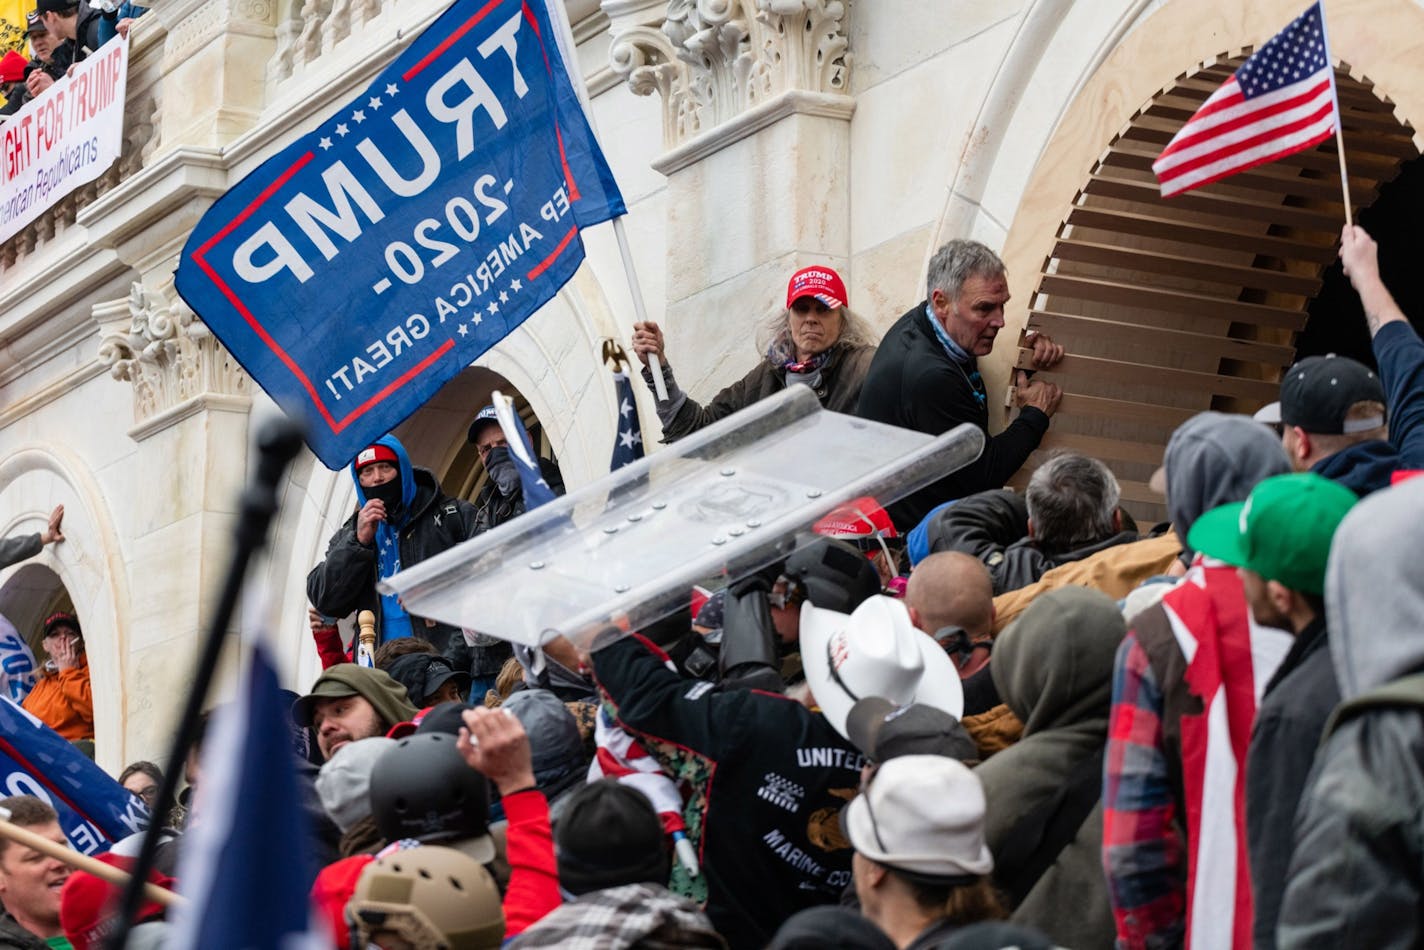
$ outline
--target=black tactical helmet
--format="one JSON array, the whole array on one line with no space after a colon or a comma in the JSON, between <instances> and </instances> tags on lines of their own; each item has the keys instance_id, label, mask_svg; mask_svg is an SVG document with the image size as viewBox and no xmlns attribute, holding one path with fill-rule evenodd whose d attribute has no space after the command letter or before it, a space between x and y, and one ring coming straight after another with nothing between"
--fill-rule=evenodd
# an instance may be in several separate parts
<instances>
[{"instance_id":1,"label":"black tactical helmet","mask_svg":"<svg viewBox=\"0 0 1424 950\"><path fill-rule=\"evenodd\" d=\"M370 802L375 823L387 843L409 838L429 843L488 837L489 791L486 776L468 766L457 750L455 735L421 732L402 739L377 760L370 778ZM492 843L489 857L480 858L481 864L493 858Z\"/></svg>"},{"instance_id":2,"label":"black tactical helmet","mask_svg":"<svg viewBox=\"0 0 1424 950\"><path fill-rule=\"evenodd\" d=\"M868 598L880 593L882 588L879 573L870 560L853 546L840 540L819 536L810 536L800 542L783 566L782 575L799 587L814 606L847 614Z\"/></svg>"}]
</instances>

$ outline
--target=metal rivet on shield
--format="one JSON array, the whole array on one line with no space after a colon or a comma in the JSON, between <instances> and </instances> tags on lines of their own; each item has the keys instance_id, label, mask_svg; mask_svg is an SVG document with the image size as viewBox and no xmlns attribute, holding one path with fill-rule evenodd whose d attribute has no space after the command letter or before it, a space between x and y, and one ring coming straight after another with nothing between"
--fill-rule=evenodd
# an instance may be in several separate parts
<instances>
[{"instance_id":1,"label":"metal rivet on shield","mask_svg":"<svg viewBox=\"0 0 1424 950\"><path fill-rule=\"evenodd\" d=\"M820 497L823 493L819 490L814 489L807 491L806 496L813 499Z\"/></svg>"},{"instance_id":2,"label":"metal rivet on shield","mask_svg":"<svg viewBox=\"0 0 1424 950\"><path fill-rule=\"evenodd\" d=\"M666 508L666 502L661 501L657 501L652 503L652 508L655 510L662 510Z\"/></svg>"},{"instance_id":3,"label":"metal rivet on shield","mask_svg":"<svg viewBox=\"0 0 1424 950\"><path fill-rule=\"evenodd\" d=\"M603 529L605 534L609 534L610 535L615 534L619 530L618 526L608 526Z\"/></svg>"},{"instance_id":4,"label":"metal rivet on shield","mask_svg":"<svg viewBox=\"0 0 1424 950\"><path fill-rule=\"evenodd\" d=\"M721 536L714 536L711 540L712 545L720 545L725 544L727 539Z\"/></svg>"},{"instance_id":5,"label":"metal rivet on shield","mask_svg":"<svg viewBox=\"0 0 1424 950\"><path fill-rule=\"evenodd\" d=\"M720 474L725 477L731 476L735 474L735 468L725 468L720 471Z\"/></svg>"},{"instance_id":6,"label":"metal rivet on shield","mask_svg":"<svg viewBox=\"0 0 1424 950\"><path fill-rule=\"evenodd\" d=\"M537 570L541 569L545 566L544 562L540 561L534 561L529 563L529 568L532 570Z\"/></svg>"},{"instance_id":7,"label":"metal rivet on shield","mask_svg":"<svg viewBox=\"0 0 1424 950\"><path fill-rule=\"evenodd\" d=\"M625 593L630 589L629 585L625 584L619 584L614 587L615 592L620 594Z\"/></svg>"},{"instance_id":8,"label":"metal rivet on shield","mask_svg":"<svg viewBox=\"0 0 1424 950\"><path fill-rule=\"evenodd\" d=\"M643 515L638 513L628 515L627 520L634 523L638 522L642 520Z\"/></svg>"},{"instance_id":9,"label":"metal rivet on shield","mask_svg":"<svg viewBox=\"0 0 1424 950\"><path fill-rule=\"evenodd\" d=\"M756 519L749 519L746 523L747 528L754 529L761 526L761 522Z\"/></svg>"},{"instance_id":10,"label":"metal rivet on shield","mask_svg":"<svg viewBox=\"0 0 1424 950\"><path fill-rule=\"evenodd\" d=\"M744 529L740 527L731 527L728 533L734 537L740 537L744 533Z\"/></svg>"}]
</instances>

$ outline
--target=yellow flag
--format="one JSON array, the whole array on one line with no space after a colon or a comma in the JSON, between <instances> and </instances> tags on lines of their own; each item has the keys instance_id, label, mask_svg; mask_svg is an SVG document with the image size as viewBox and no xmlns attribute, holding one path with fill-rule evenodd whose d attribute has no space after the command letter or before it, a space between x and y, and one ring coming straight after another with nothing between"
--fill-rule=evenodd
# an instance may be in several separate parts
<instances>
[{"instance_id":1,"label":"yellow flag","mask_svg":"<svg viewBox=\"0 0 1424 950\"><path fill-rule=\"evenodd\" d=\"M0 0L0 55L9 50L14 50L27 55L25 31L26 13L33 5L33 0Z\"/></svg>"}]
</instances>

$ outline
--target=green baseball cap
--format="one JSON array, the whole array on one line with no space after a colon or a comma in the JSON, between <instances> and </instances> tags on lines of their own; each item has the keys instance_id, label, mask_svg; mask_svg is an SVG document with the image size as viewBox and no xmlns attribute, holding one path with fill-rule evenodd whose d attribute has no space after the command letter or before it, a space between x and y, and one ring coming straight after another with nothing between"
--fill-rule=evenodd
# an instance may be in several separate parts
<instances>
[{"instance_id":1,"label":"green baseball cap","mask_svg":"<svg viewBox=\"0 0 1424 950\"><path fill-rule=\"evenodd\" d=\"M1354 492L1331 480L1309 472L1273 476L1258 483L1245 502L1223 505L1204 514L1191 527L1187 544L1208 556L1251 571L1296 591L1322 595L1330 545L1336 528L1358 499Z\"/></svg>"}]
</instances>

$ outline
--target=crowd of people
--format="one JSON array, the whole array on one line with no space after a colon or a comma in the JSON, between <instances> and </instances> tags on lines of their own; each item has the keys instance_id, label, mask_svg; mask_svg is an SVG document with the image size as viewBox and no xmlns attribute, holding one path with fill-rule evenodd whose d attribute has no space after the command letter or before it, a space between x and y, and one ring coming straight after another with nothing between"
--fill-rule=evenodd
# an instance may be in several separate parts
<instances>
[{"instance_id":1,"label":"crowd of people","mask_svg":"<svg viewBox=\"0 0 1424 950\"><path fill-rule=\"evenodd\" d=\"M29 50L28 57L15 50L7 51L0 59L0 96L6 101L0 107L0 124L67 74L74 65L83 61L105 43L117 37L127 37L132 22L147 11L147 7L124 0L36 0L36 8L26 14L25 37Z\"/></svg>"},{"instance_id":2,"label":"crowd of people","mask_svg":"<svg viewBox=\"0 0 1424 950\"><path fill-rule=\"evenodd\" d=\"M1424 443L1424 345L1381 281L1370 235L1347 226L1339 254L1366 312L1378 369L1338 356L1304 358L1283 375L1279 401L1252 417L1203 411L1172 433L1157 476L1170 521L1142 526L1124 510L1117 478L1102 460L1061 452L1036 468L1022 494L1003 487L1041 442L1062 395L1055 384L1022 373L1015 385L1019 414L973 464L888 507L874 538L799 535L790 556L636 632L609 628L585 644L557 637L536 651L418 617L376 587L379 580L523 513L520 482L492 408L478 413L468 433L489 477L475 504L451 496L388 435L352 461L357 507L306 580L322 673L291 708L292 729L304 738L310 844L323 862L310 896L336 947L896 947L1410 947L1423 940L1424 838L1417 805L1424 780L1424 581L1407 552L1424 506ZM1008 297L1002 261L982 244L953 240L931 260L925 296L875 345L829 266L801 269L759 343L765 359L703 406L678 387L657 324L638 323L631 343L646 367L658 355L669 397L656 403L666 439L677 439L791 385L810 385L827 408L936 434L966 421L988 431L987 394L976 361L992 351ZM0 837L0 947L96 946L114 911L89 874ZM34 689L32 710L68 738L91 738L93 721L72 714L84 657L78 618L60 613L45 621L43 648L56 667ZM186 827L204 820L200 753L184 764L196 793L170 815L154 881L171 884ZM62 841L54 813L34 798L0 800L15 822ZM375 615L379 645L367 666L337 621L360 609ZM151 803L162 773L144 761L119 776L124 788ZM133 938L163 946L163 908L147 907ZM1042 334L1029 341L1036 368L1051 369L1065 350ZM43 536L4 543L19 556L62 538L59 510ZM556 465L540 459L544 480L562 491Z\"/></svg>"}]
</instances>

